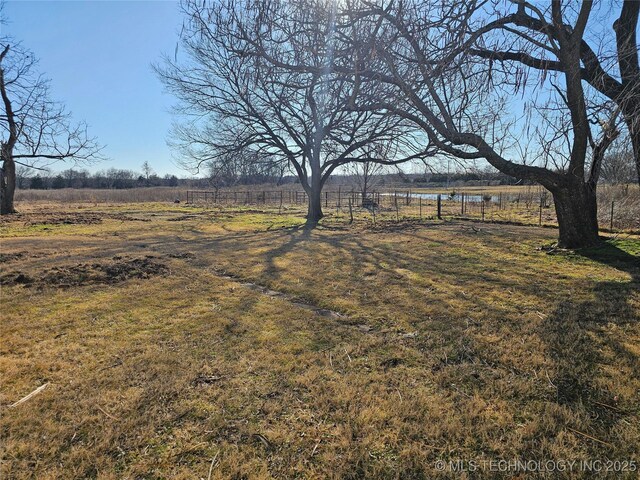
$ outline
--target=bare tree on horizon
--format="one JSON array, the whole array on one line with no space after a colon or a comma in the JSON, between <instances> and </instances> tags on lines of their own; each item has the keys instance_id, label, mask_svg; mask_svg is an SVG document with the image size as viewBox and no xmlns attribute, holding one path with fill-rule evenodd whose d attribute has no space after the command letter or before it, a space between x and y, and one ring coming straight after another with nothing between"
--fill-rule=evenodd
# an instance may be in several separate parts
<instances>
[{"instance_id":1,"label":"bare tree on horizon","mask_svg":"<svg viewBox=\"0 0 640 480\"><path fill-rule=\"evenodd\" d=\"M260 160L275 165L284 165L296 174L309 199L307 222L313 224L323 217L321 195L324 184L337 168L353 162L375 162L391 165L432 155L437 151L429 143L415 138L422 133L410 122L383 109L358 111L351 108L354 84L352 76L336 73L332 65L351 63L350 52L335 26L343 5L327 0L303 0L292 2L261 0L231 1L209 4L193 0L185 0L182 5L186 18L181 45L188 55L184 62L165 57L165 65L156 69L168 89L178 97L180 104L177 110L183 121L174 128L173 144L186 166L196 169L205 164L253 151ZM390 154L385 158L372 156L374 144L386 144Z\"/></svg>"},{"instance_id":2,"label":"bare tree on horizon","mask_svg":"<svg viewBox=\"0 0 640 480\"><path fill-rule=\"evenodd\" d=\"M584 79L584 40L593 7L593 1L585 0L578 5L560 0L553 0L548 8L540 9L522 0L502 5L497 2L475 1L458 4L429 0L417 0L381 5L376 2L355 3L345 24L344 38L354 25L370 25L357 31L375 33L352 37L354 63L349 70L356 73L356 85L382 82L394 88L403 103L359 94L354 109L384 108L419 125L432 143L442 151L463 160L483 159L505 174L539 183L553 194L559 225L559 245L571 248L590 246L599 242L597 218L596 187L605 151L619 134L618 121L620 114L628 121L628 112ZM529 65L529 57L511 59L511 63L499 62L486 52L499 52L511 48L525 52L540 51L553 59L553 69L541 70ZM622 36L635 7L625 0L617 30ZM538 141L534 158L517 157L518 144ZM517 95L523 98L518 117ZM632 35L626 32L625 46Z\"/></svg>"},{"instance_id":3,"label":"bare tree on horizon","mask_svg":"<svg viewBox=\"0 0 640 480\"><path fill-rule=\"evenodd\" d=\"M0 96L1 100L0 125L2 132L0 155L2 166L0 173L0 215L15 213L14 196L16 185L16 167L21 166L31 169L44 170L53 163L68 160L84 162L100 159L102 147L95 139L88 136L86 123L71 124L70 114L63 105L55 102L50 98L50 81L36 71L37 61L32 52L26 50L9 38L1 38L0 43Z\"/></svg>"}]
</instances>

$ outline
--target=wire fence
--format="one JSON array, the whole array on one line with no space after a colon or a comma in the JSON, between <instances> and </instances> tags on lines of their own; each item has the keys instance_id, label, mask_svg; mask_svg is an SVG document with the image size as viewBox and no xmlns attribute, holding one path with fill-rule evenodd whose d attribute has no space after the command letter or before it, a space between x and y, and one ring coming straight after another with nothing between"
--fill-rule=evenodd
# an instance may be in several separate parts
<instances>
[{"instance_id":1,"label":"wire fence","mask_svg":"<svg viewBox=\"0 0 640 480\"><path fill-rule=\"evenodd\" d=\"M497 222L544 226L558 225L552 195L544 189L531 188L514 191L495 191L451 192L446 194L407 190L374 191L364 194L360 191L339 188L322 192L322 204L325 214L333 214L351 219L358 214L370 215L373 221L440 218L458 218ZM276 207L281 213L293 207L307 206L308 196L304 190L221 190L215 191L191 190L186 192L187 204L214 205L222 206L229 205L263 206ZM600 188L598 198L599 223L602 230L619 231L640 231L640 189L628 188Z\"/></svg>"}]
</instances>

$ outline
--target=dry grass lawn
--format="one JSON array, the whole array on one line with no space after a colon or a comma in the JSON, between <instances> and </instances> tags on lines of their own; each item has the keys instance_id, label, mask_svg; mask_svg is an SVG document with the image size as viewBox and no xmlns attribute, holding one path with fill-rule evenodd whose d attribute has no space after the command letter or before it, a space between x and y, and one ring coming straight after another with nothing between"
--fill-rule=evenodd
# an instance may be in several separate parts
<instances>
[{"instance_id":1,"label":"dry grass lawn","mask_svg":"<svg viewBox=\"0 0 640 480\"><path fill-rule=\"evenodd\" d=\"M61 207L55 204L33 207L22 205L23 215L0 221L0 341L0 478L137 478L254 478L417 479L452 478L453 472L436 470L436 460L614 460L640 462L640 239L626 234L598 249L582 252L547 252L538 248L553 243L556 230L465 222L385 222L374 227L361 218L350 226L329 217L315 230L304 229L299 211L277 212L236 208L214 211L180 205L154 204ZM462 474L463 478L514 478L514 472L483 470ZM601 478L637 478L638 472L599 473ZM9 406L45 383L44 391L14 408ZM557 472L552 478L592 478L591 473Z\"/></svg>"}]
</instances>

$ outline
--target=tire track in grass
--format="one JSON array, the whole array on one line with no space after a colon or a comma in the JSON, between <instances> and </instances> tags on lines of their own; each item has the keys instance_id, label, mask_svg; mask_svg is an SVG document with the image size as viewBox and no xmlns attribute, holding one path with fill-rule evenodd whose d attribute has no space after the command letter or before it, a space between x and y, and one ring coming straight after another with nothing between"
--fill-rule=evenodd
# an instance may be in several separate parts
<instances>
[{"instance_id":1,"label":"tire track in grass","mask_svg":"<svg viewBox=\"0 0 640 480\"><path fill-rule=\"evenodd\" d=\"M388 329L376 330L373 326L362 323L357 323L346 314L329 309L323 308L309 302L301 300L293 295L280 291L274 290L264 285L248 281L246 279L228 272L228 271L215 267L210 267L209 271L220 278L238 283L241 286L250 290L259 292L267 297L281 299L297 307L314 313L322 317L340 320L346 325L353 327L363 333L385 336L395 329ZM415 339L418 335L418 331L412 332L395 332L400 339Z\"/></svg>"}]
</instances>

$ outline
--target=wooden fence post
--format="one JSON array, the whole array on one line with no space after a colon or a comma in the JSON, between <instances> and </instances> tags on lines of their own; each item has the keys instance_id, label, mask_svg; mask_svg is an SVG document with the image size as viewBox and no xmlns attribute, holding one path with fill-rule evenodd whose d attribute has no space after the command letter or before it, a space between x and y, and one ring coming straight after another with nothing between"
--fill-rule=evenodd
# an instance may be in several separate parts
<instances>
[{"instance_id":1,"label":"wooden fence post","mask_svg":"<svg viewBox=\"0 0 640 480\"><path fill-rule=\"evenodd\" d=\"M542 226L542 217L543 203L543 199L542 195L540 199L539 212L539 226Z\"/></svg>"},{"instance_id":2,"label":"wooden fence post","mask_svg":"<svg viewBox=\"0 0 640 480\"><path fill-rule=\"evenodd\" d=\"M610 227L610 231L613 231L614 219L614 201L612 201L611 206L611 210Z\"/></svg>"},{"instance_id":3,"label":"wooden fence post","mask_svg":"<svg viewBox=\"0 0 640 480\"><path fill-rule=\"evenodd\" d=\"M350 224L353 223L353 219L352 202L350 198L349 201L349 206L350 222L349 222Z\"/></svg>"},{"instance_id":4,"label":"wooden fence post","mask_svg":"<svg viewBox=\"0 0 640 480\"><path fill-rule=\"evenodd\" d=\"M463 191L461 194L461 215L464 215L465 199L465 195Z\"/></svg>"},{"instance_id":5,"label":"wooden fence post","mask_svg":"<svg viewBox=\"0 0 640 480\"><path fill-rule=\"evenodd\" d=\"M441 194L438 194L437 197L437 218L440 220L442 220L441 209Z\"/></svg>"},{"instance_id":6,"label":"wooden fence post","mask_svg":"<svg viewBox=\"0 0 640 480\"><path fill-rule=\"evenodd\" d=\"M422 219L422 197L419 197L419 215L421 221Z\"/></svg>"}]
</instances>

